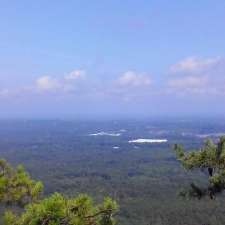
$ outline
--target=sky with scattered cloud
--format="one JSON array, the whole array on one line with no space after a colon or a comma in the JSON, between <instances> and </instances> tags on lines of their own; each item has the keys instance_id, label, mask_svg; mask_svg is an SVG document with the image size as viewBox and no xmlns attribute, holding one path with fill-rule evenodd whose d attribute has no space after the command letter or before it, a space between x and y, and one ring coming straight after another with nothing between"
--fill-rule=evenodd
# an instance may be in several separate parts
<instances>
[{"instance_id":1,"label":"sky with scattered cloud","mask_svg":"<svg viewBox=\"0 0 225 225\"><path fill-rule=\"evenodd\" d=\"M1 29L0 42L1 49L0 56L0 117L74 117L153 116L224 115L225 111L225 34L224 26L225 22L225 2L221 0L214 2L209 0L194 2L173 0L167 3L161 0L157 1L142 0L138 1L108 1L92 0L58 2L41 0L36 2L24 0L11 2L2 2L0 12L0 25Z\"/></svg>"}]
</instances>

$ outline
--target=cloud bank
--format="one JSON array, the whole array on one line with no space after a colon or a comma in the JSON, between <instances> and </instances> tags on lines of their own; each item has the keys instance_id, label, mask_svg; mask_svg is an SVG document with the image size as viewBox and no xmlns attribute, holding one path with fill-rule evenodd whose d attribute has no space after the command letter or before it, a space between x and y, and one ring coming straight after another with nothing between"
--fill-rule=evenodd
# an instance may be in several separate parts
<instances>
[{"instance_id":1,"label":"cloud bank","mask_svg":"<svg viewBox=\"0 0 225 225\"><path fill-rule=\"evenodd\" d=\"M184 111L192 110L196 107L202 110L208 107L209 101L218 108L222 108L220 103L225 96L225 58L219 57L204 58L191 56L180 60L172 65L160 75L160 83L157 79L157 74L153 74L149 71L140 71L128 69L125 71L110 76L110 80L107 76L99 78L97 74L93 71L89 71L85 69L75 69L71 72L56 76L47 74L38 77L29 83L25 83L22 86L8 87L7 86L0 88L0 102L7 104L7 102L20 101L26 103L33 102L41 105L44 101L46 105L52 106L53 104L69 108L75 108L82 111L82 106L87 111L99 111L103 110L111 112L115 109L120 112L133 111L147 112L146 107L150 111L166 111L173 110L173 106L180 108Z\"/></svg>"},{"instance_id":2,"label":"cloud bank","mask_svg":"<svg viewBox=\"0 0 225 225\"><path fill-rule=\"evenodd\" d=\"M225 59L220 57L210 58L188 57L176 63L170 67L170 74L171 78L167 82L169 88L175 92L181 92L191 94L195 94L200 93L198 94L213 95L225 95Z\"/></svg>"},{"instance_id":3,"label":"cloud bank","mask_svg":"<svg viewBox=\"0 0 225 225\"><path fill-rule=\"evenodd\" d=\"M140 72L132 70L128 70L118 75L115 75L114 79L107 80L107 79L98 80L90 79L86 70L76 69L59 77L48 75L44 75L36 78L33 83L11 89L7 87L0 89L0 97L2 98L10 96L14 94L23 93L28 94L28 92L35 94L40 94L40 93L48 95L52 93L60 95L65 94L76 94L77 91L81 95L83 94L88 95L115 96L119 96L124 99L128 98L132 98L136 96L159 95L165 95L168 93L206 94L215 95L225 95L225 59L220 57L210 58L188 57L173 64L165 73L170 73L160 84L152 81L154 76L149 75L149 72Z\"/></svg>"},{"instance_id":4,"label":"cloud bank","mask_svg":"<svg viewBox=\"0 0 225 225\"><path fill-rule=\"evenodd\" d=\"M118 85L123 86L138 87L149 86L151 84L151 80L149 76L143 73L138 73L134 71L127 71L119 77L117 81Z\"/></svg>"}]
</instances>

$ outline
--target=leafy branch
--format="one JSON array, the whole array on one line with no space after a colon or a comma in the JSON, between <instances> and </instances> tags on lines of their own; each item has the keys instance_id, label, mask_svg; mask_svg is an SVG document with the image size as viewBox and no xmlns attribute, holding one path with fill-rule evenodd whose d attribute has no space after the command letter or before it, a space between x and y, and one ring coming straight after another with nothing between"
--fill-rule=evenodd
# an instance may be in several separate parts
<instances>
[{"instance_id":1,"label":"leafy branch","mask_svg":"<svg viewBox=\"0 0 225 225\"><path fill-rule=\"evenodd\" d=\"M205 196L209 196L212 199L218 194L222 192L225 188L225 136L221 136L217 144L214 144L212 140L208 139L204 142L204 145L200 149L189 151L185 151L182 145L176 144L173 146L176 156L177 160L180 161L183 167L188 170L199 169L202 171L206 171L208 175L208 186L205 188L199 188L196 184L192 183L190 186L190 190L185 191L181 192L181 195L187 197L196 197L200 199Z\"/></svg>"}]
</instances>

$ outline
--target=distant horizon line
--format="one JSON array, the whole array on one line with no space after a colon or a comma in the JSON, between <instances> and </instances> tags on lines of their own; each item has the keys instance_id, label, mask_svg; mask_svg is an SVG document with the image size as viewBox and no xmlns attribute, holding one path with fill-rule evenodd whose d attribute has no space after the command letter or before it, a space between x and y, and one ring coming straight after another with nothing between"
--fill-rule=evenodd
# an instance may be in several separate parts
<instances>
[{"instance_id":1,"label":"distant horizon line","mask_svg":"<svg viewBox=\"0 0 225 225\"><path fill-rule=\"evenodd\" d=\"M50 121L59 120L66 120L73 121L80 120L78 121L84 120L96 121L94 120L100 121L121 120L125 121L128 120L139 120L137 121L146 120L167 120L171 119L176 120L174 119L183 120L196 120L221 119L225 119L225 115L205 115L193 114L191 115L152 115L148 116L144 115L104 115L89 116L85 115L79 116L81 115L68 116L70 115L58 116L0 116L0 121L19 120L46 120Z\"/></svg>"}]
</instances>

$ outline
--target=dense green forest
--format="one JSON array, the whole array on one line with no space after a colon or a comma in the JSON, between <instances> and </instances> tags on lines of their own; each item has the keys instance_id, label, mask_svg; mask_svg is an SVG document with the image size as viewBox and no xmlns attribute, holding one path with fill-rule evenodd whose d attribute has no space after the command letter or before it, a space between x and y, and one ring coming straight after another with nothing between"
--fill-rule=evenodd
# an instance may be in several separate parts
<instances>
[{"instance_id":1,"label":"dense green forest","mask_svg":"<svg viewBox=\"0 0 225 225\"><path fill-rule=\"evenodd\" d=\"M49 197L41 198L41 194L43 187L42 183L31 179L28 173L24 169L20 164L15 170L4 160L0 159L0 200L5 210L3 213L3 225L39 225L37 224L47 225L111 225L115 224L115 220L113 216L117 209L117 203L110 198L105 198L103 202L94 207L93 201L90 197L84 194L81 194L74 198L68 198L59 193L54 193ZM222 136L216 146L211 139L206 140L203 147L198 150L185 153L184 149L181 145L175 144L174 147L177 159L181 162L184 168L191 170L195 168L206 169L209 176L209 184L207 188L203 189L197 186L193 183L190 185L191 189L185 192L181 192L181 196L190 198L195 197L199 199L209 194L211 201L218 193L220 194L225 188L225 136Z\"/></svg>"},{"instance_id":2,"label":"dense green forest","mask_svg":"<svg viewBox=\"0 0 225 225\"><path fill-rule=\"evenodd\" d=\"M22 163L34 179L43 181L44 187L43 198L50 196L55 192L61 193L69 198L73 198L81 193L87 193L93 200L97 204L104 202L104 197L109 196L119 204L119 210L116 214L117 224L130 225L142 224L163 225L224 225L225 218L224 199L223 192L212 200L207 196L199 200L195 198L184 198L178 195L181 190L189 190L190 184L194 183L201 187L208 187L208 172L202 169L194 168L190 171L184 170L176 158L171 146L176 143L184 145L185 149L200 149L206 137L211 136L214 142L218 142L218 135L225 130L225 125L219 121L196 121L192 122L144 121L77 122L71 121L3 121L0 127L0 155L14 166ZM140 137L147 138L154 134L154 138L167 138L169 143L157 144L128 144L129 140ZM91 136L89 135L100 131L121 132L121 136Z\"/></svg>"},{"instance_id":3,"label":"dense green forest","mask_svg":"<svg viewBox=\"0 0 225 225\"><path fill-rule=\"evenodd\" d=\"M105 198L101 204L95 205L90 197L84 194L81 194L73 198L68 198L59 193L54 193L49 197L41 198L42 186L42 182L32 180L28 174L21 165L14 169L4 160L0 159L0 200L4 209L2 223L5 225L79 225L111 225L115 224L115 220L113 219L113 215L117 208L116 202L109 198Z\"/></svg>"}]
</instances>

